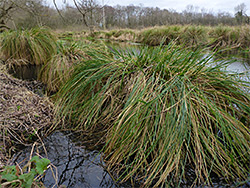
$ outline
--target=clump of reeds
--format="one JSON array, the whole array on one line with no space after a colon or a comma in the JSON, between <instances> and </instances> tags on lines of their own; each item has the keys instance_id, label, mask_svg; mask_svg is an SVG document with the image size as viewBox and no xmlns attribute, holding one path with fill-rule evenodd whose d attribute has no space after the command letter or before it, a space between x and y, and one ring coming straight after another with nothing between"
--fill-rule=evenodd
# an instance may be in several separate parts
<instances>
[{"instance_id":1,"label":"clump of reeds","mask_svg":"<svg viewBox=\"0 0 250 188\"><path fill-rule=\"evenodd\" d=\"M89 60L91 58L95 58L95 54L100 53L98 52L102 51L105 53L109 53L105 50L106 46L101 43L99 44L91 43L69 42L58 41L58 51L42 68L38 79L42 81L48 87L46 87L48 92L51 93L56 93L65 82L70 78L72 73L75 68L75 66L81 62L85 62ZM94 55L93 51L95 51Z\"/></svg>"},{"instance_id":2,"label":"clump of reeds","mask_svg":"<svg viewBox=\"0 0 250 188\"><path fill-rule=\"evenodd\" d=\"M164 39L164 44L168 44L172 41L174 41L178 44L189 47L193 47L202 46L207 44L208 34L208 29L207 29L203 26L196 26L192 25L182 26L178 25L175 25L171 26L167 26L157 27L146 29L145 29L138 34L138 40L143 43L152 46L156 46L161 44Z\"/></svg>"},{"instance_id":3,"label":"clump of reeds","mask_svg":"<svg viewBox=\"0 0 250 188\"><path fill-rule=\"evenodd\" d=\"M0 44L1 46L1 50L3 57L6 62L22 65L23 64L34 64L39 65L47 62L56 51L56 40L49 30L45 28L34 28L30 30L25 30L7 31L1 34L1 40Z\"/></svg>"},{"instance_id":4,"label":"clump of reeds","mask_svg":"<svg viewBox=\"0 0 250 188\"><path fill-rule=\"evenodd\" d=\"M249 49L250 43L250 29L248 25L244 26L241 26L238 32L239 32L241 36L240 39L241 37L240 43L240 47L243 49Z\"/></svg>"},{"instance_id":5,"label":"clump of reeds","mask_svg":"<svg viewBox=\"0 0 250 188\"><path fill-rule=\"evenodd\" d=\"M221 25L213 27L193 25L172 25L168 26L158 26L151 28L146 28L142 30L131 30L125 29L105 31L101 31L97 32L94 36L96 38L103 38L111 40L124 41L129 41L141 43L152 46L160 45L164 39L164 44L168 44L172 41L187 47L194 47L209 46L213 50L224 49L229 50L233 50L237 49L241 50L244 49L248 49L250 42L249 27L245 26L223 26Z\"/></svg>"},{"instance_id":6,"label":"clump of reeds","mask_svg":"<svg viewBox=\"0 0 250 188\"><path fill-rule=\"evenodd\" d=\"M107 31L103 33L106 39L109 39L117 33L117 31L115 30L109 30L111 31Z\"/></svg>"},{"instance_id":7,"label":"clump of reeds","mask_svg":"<svg viewBox=\"0 0 250 188\"><path fill-rule=\"evenodd\" d=\"M125 41L136 42L136 37L137 33L136 30L126 29L121 29L123 30L119 30L112 36L117 40L122 42Z\"/></svg>"},{"instance_id":8,"label":"clump of reeds","mask_svg":"<svg viewBox=\"0 0 250 188\"><path fill-rule=\"evenodd\" d=\"M189 47L200 47L206 45L208 37L208 35L207 28L206 28L203 26L197 26L192 25L184 27L183 27L180 33L179 40L180 44Z\"/></svg>"},{"instance_id":9,"label":"clump of reeds","mask_svg":"<svg viewBox=\"0 0 250 188\"><path fill-rule=\"evenodd\" d=\"M88 55L88 59L84 59L80 62L74 66L74 70L71 74L71 76L68 80L59 91L57 94L58 98L57 105L57 112L58 118L63 120L68 120L72 123L76 125L75 129L82 128L86 130L88 129L92 129L93 122L95 114L96 113L101 110L102 103L106 103L104 99L98 98L100 96L91 96L96 92L101 92L102 86L105 81L106 75L112 74L112 68L105 69L105 67L103 67L103 63L109 63L116 62L112 56L110 51L96 46L93 46L84 52ZM90 115L88 105L94 100L99 101L100 104L91 107L93 111L95 108L97 112L93 112L94 114ZM78 97L79 101L75 100L69 100L66 107L65 99L69 97L69 98L74 97L72 98ZM101 76L95 78L95 70L100 71L98 76ZM102 67L103 69L101 70L98 69ZM71 93L66 91L71 90ZM75 85L73 88L71 84ZM80 110L76 110L77 107ZM77 102L82 101L79 103Z\"/></svg>"},{"instance_id":10,"label":"clump of reeds","mask_svg":"<svg viewBox=\"0 0 250 188\"><path fill-rule=\"evenodd\" d=\"M38 79L45 83L49 92L53 93L57 91L63 83L65 83L68 78L70 77L72 68L74 67L77 62L87 57L84 53L84 46L79 44L80 43L72 42L65 42L59 41L58 44L58 52L54 55L52 57L42 68Z\"/></svg>"},{"instance_id":11,"label":"clump of reeds","mask_svg":"<svg viewBox=\"0 0 250 188\"><path fill-rule=\"evenodd\" d=\"M126 41L135 42L136 40L136 32L135 30L127 29L121 29L117 30L101 31L100 32L99 38L104 38L110 40L114 40L123 42Z\"/></svg>"},{"instance_id":12,"label":"clump of reeds","mask_svg":"<svg viewBox=\"0 0 250 188\"><path fill-rule=\"evenodd\" d=\"M226 26L215 26L217 27L212 27L209 29L209 33L210 39L209 44L212 48L217 49L237 50L240 49L240 50L249 48L250 42L250 37L249 33L250 31L248 27L244 26L236 26L232 27Z\"/></svg>"},{"instance_id":13,"label":"clump of reeds","mask_svg":"<svg viewBox=\"0 0 250 188\"><path fill-rule=\"evenodd\" d=\"M193 169L195 177L191 183L196 184L211 184L211 173L228 180L243 179L247 177L249 171L250 149L249 121L250 117L250 97L246 88L249 88L249 82L239 80L235 74L227 73L221 69L228 64L215 62L212 56L203 56L201 51L188 51L170 44L165 47L150 48L145 47L138 51L117 51L113 50L111 55L106 53L92 52L95 57L76 66L72 76L60 91L57 106L58 119L70 121L76 124L74 128L86 130L98 127L110 127L107 133L106 144L104 148L105 158L108 170L117 174L121 182L128 180L140 182L144 186L178 186L188 178L187 168Z\"/></svg>"},{"instance_id":14,"label":"clump of reeds","mask_svg":"<svg viewBox=\"0 0 250 188\"><path fill-rule=\"evenodd\" d=\"M232 45L237 45L237 40L239 37L239 33L234 33L236 34L234 37L233 28L224 26L218 26L216 27L212 27L210 30L209 34L211 42L210 46L212 46L212 48L216 48L216 49L232 47ZM232 39L231 34L231 32L233 37Z\"/></svg>"},{"instance_id":15,"label":"clump of reeds","mask_svg":"<svg viewBox=\"0 0 250 188\"><path fill-rule=\"evenodd\" d=\"M168 44L172 41L175 40L175 42L178 38L180 34L182 28L183 27L178 25L174 25L172 26L167 26L157 27L146 29L142 31L138 34L138 40L143 43L152 46L156 46L161 44L164 38L164 44Z\"/></svg>"}]
</instances>

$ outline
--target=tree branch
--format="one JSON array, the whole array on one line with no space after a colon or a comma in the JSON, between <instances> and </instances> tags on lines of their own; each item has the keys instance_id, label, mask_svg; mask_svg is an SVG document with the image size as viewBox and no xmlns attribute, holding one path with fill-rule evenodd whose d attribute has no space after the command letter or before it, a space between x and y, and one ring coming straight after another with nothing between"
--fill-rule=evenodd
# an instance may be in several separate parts
<instances>
[{"instance_id":1,"label":"tree branch","mask_svg":"<svg viewBox=\"0 0 250 188\"><path fill-rule=\"evenodd\" d=\"M64 22L66 22L65 18L63 17L55 1L56 0L53 0L53 3L58 13Z\"/></svg>"},{"instance_id":2,"label":"tree branch","mask_svg":"<svg viewBox=\"0 0 250 188\"><path fill-rule=\"evenodd\" d=\"M77 0L73 0L74 3L77 9L80 13L81 14L82 14L84 23L88 28L88 25L86 19L86 13L83 13L79 7L76 1Z\"/></svg>"}]
</instances>

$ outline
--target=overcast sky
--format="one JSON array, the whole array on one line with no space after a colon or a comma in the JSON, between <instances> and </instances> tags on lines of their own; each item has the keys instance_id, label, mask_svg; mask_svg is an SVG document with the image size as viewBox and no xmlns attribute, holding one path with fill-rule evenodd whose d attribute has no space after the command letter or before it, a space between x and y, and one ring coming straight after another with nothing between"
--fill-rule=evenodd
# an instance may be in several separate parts
<instances>
[{"instance_id":1,"label":"overcast sky","mask_svg":"<svg viewBox=\"0 0 250 188\"><path fill-rule=\"evenodd\" d=\"M220 11L223 12L228 12L232 14L234 14L234 7L242 3L245 3L247 10L247 15L250 15L250 0L241 0L237 1L233 0L104 0L105 5L111 5L111 6L119 4L120 5L131 5L129 4L138 5L142 5L145 7L158 7L162 9L173 9L179 12L180 12L186 9L187 5L191 5L198 6L201 10L201 8L205 8L206 10L215 12L216 13ZM73 0L56 0L56 1L59 6L62 5L62 2L65 1L73 5ZM53 5L52 0L45 0L51 5ZM102 0L96 0L100 3L102 3Z\"/></svg>"}]
</instances>

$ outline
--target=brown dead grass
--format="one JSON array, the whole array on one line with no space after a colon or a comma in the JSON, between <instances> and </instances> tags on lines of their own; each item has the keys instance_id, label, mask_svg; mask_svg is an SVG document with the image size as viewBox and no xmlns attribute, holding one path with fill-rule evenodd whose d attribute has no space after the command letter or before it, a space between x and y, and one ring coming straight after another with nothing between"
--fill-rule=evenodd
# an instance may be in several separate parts
<instances>
[{"instance_id":1,"label":"brown dead grass","mask_svg":"<svg viewBox=\"0 0 250 188\"><path fill-rule=\"evenodd\" d=\"M0 67L0 169L9 157L10 159L12 154L15 150L17 146L26 146L31 144L39 138L45 136L48 132L48 130L52 124L54 119L53 104L45 97L41 97L34 93L26 87L28 82L16 79L9 75Z\"/></svg>"}]
</instances>

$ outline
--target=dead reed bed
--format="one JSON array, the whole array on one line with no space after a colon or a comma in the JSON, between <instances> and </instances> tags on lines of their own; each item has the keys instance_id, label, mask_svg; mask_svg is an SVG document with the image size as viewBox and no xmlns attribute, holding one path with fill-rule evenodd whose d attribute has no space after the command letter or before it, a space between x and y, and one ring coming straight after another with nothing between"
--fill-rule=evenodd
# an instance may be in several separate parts
<instances>
[{"instance_id":1,"label":"dead reed bed","mask_svg":"<svg viewBox=\"0 0 250 188\"><path fill-rule=\"evenodd\" d=\"M31 144L39 138L43 138L48 132L48 130L52 124L54 119L53 104L45 97L41 97L26 87L28 85L26 81L22 81L14 78L6 73L2 68L0 72L0 161L2 161L2 166L7 159L9 159L19 146L26 146Z\"/></svg>"}]
</instances>

